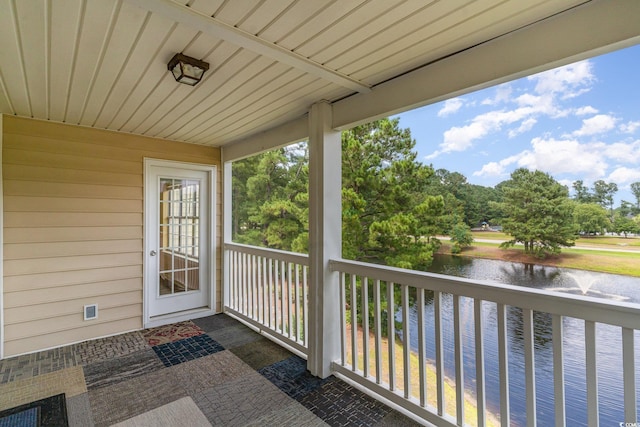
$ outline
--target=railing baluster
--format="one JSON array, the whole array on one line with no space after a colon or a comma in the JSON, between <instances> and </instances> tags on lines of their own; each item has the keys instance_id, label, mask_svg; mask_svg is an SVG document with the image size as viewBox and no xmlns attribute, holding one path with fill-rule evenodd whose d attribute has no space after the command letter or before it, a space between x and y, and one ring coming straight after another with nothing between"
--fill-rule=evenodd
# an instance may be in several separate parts
<instances>
[{"instance_id":1,"label":"railing baluster","mask_svg":"<svg viewBox=\"0 0 640 427\"><path fill-rule=\"evenodd\" d=\"M340 318L341 332L340 330L342 346L341 359L341 365L346 367L347 357L347 348L346 325L346 275L342 272L340 275Z\"/></svg>"},{"instance_id":2,"label":"railing baluster","mask_svg":"<svg viewBox=\"0 0 640 427\"><path fill-rule=\"evenodd\" d=\"M381 325L380 292L380 280L376 279L374 282L374 286L373 290L374 294L374 317L375 339L375 347L376 383L380 385L382 381L381 364L382 355L381 336Z\"/></svg>"},{"instance_id":3,"label":"railing baluster","mask_svg":"<svg viewBox=\"0 0 640 427\"><path fill-rule=\"evenodd\" d=\"M368 278L363 276L362 281L362 294L361 302L362 306L361 313L362 311L363 334L363 374L366 379L370 376L369 363L369 347L370 349L369 340L369 314L368 299L369 301L368 292Z\"/></svg>"},{"instance_id":4,"label":"railing baluster","mask_svg":"<svg viewBox=\"0 0 640 427\"><path fill-rule=\"evenodd\" d=\"M259 320L259 303L260 299L259 286L259 256L254 256L253 259L252 269L253 271L252 278L253 276L253 291L252 289L253 296L252 300L253 302L253 306L252 311L254 319Z\"/></svg>"},{"instance_id":5,"label":"railing baluster","mask_svg":"<svg viewBox=\"0 0 640 427\"><path fill-rule=\"evenodd\" d=\"M501 425L504 427L508 427L510 423L509 381L508 360L507 322L507 314L505 304L497 304L498 326L498 348L499 366L500 388L500 413Z\"/></svg>"},{"instance_id":6,"label":"railing baluster","mask_svg":"<svg viewBox=\"0 0 640 427\"><path fill-rule=\"evenodd\" d=\"M402 325L403 343L403 358L404 390L404 397L408 400L411 396L411 359L410 336L410 332L409 327L410 323L409 314L409 287L406 285L401 285L402 299L402 317L403 321Z\"/></svg>"},{"instance_id":7,"label":"railing baluster","mask_svg":"<svg viewBox=\"0 0 640 427\"><path fill-rule=\"evenodd\" d=\"M227 290L229 299L229 303L232 309L237 309L235 302L235 289L236 285L235 274L236 269L235 268L235 262L234 260L236 256L236 251L229 251L228 262L229 260L228 269L229 285Z\"/></svg>"},{"instance_id":8,"label":"railing baluster","mask_svg":"<svg viewBox=\"0 0 640 427\"><path fill-rule=\"evenodd\" d=\"M554 397L555 423L556 427L564 427L566 424L565 393L564 382L564 346L563 317L559 315L552 315L552 333L553 355L554 389Z\"/></svg>"},{"instance_id":9,"label":"railing baluster","mask_svg":"<svg viewBox=\"0 0 640 427\"><path fill-rule=\"evenodd\" d=\"M485 384L484 341L484 324L482 306L482 300L478 299L474 299L474 314L475 336L475 352L476 374L477 427L483 427L486 425L486 407Z\"/></svg>"},{"instance_id":10,"label":"railing baluster","mask_svg":"<svg viewBox=\"0 0 640 427\"><path fill-rule=\"evenodd\" d=\"M268 296L269 302L268 300L269 314L269 328L274 330L273 316L274 318L274 305L275 301L273 291L274 293L274 288L273 284L274 278L274 266L273 259L269 257L268 268L269 275L268 282Z\"/></svg>"},{"instance_id":11,"label":"railing baluster","mask_svg":"<svg viewBox=\"0 0 640 427\"><path fill-rule=\"evenodd\" d=\"M524 354L525 368L526 410L527 421L527 425L531 427L535 427L537 423L536 418L536 392L535 369L534 340L533 315L533 310L529 309L522 309L523 321Z\"/></svg>"},{"instance_id":12,"label":"railing baluster","mask_svg":"<svg viewBox=\"0 0 640 427\"><path fill-rule=\"evenodd\" d=\"M263 256L261 260L262 282L262 315L261 322L264 326L268 324L268 312L267 308L268 302L268 287L267 264L267 259Z\"/></svg>"},{"instance_id":13,"label":"railing baluster","mask_svg":"<svg viewBox=\"0 0 640 427\"><path fill-rule=\"evenodd\" d=\"M463 353L461 320L460 299L460 295L453 295L454 334L454 348L456 387L456 416L457 424L461 427L464 423L464 393L464 366Z\"/></svg>"},{"instance_id":14,"label":"railing baluster","mask_svg":"<svg viewBox=\"0 0 640 427\"><path fill-rule=\"evenodd\" d=\"M286 289L287 295L287 303L288 325L288 337L291 338L293 337L293 322L292 311L293 305L291 300L292 298L292 292L291 287L293 279L292 268L292 263L288 262L287 265Z\"/></svg>"},{"instance_id":15,"label":"railing baluster","mask_svg":"<svg viewBox=\"0 0 640 427\"><path fill-rule=\"evenodd\" d=\"M242 297L241 312L246 314L248 305L247 300L247 292L248 294L247 285L247 262L248 254L242 254L241 267L241 275Z\"/></svg>"},{"instance_id":16,"label":"railing baluster","mask_svg":"<svg viewBox=\"0 0 640 427\"><path fill-rule=\"evenodd\" d=\"M255 273L256 273L255 269L256 255L251 255L248 267L249 277L249 293L250 297L249 302L250 307L248 308L247 313L248 317L254 320L256 316L255 313L256 306L255 301L255 292L256 280Z\"/></svg>"},{"instance_id":17,"label":"railing baluster","mask_svg":"<svg viewBox=\"0 0 640 427\"><path fill-rule=\"evenodd\" d=\"M427 396L426 392L427 388L426 369L426 359L425 336L425 317L424 313L425 303L425 294L424 289L420 288L417 291L417 313L418 333L419 381L419 392L420 406L425 407L427 403Z\"/></svg>"},{"instance_id":18,"label":"railing baluster","mask_svg":"<svg viewBox=\"0 0 640 427\"><path fill-rule=\"evenodd\" d=\"M308 287L307 278L308 274L308 270L307 266L303 266L303 301L302 305L303 317L303 322L304 326L303 331L303 343L306 348L308 341L308 297L307 293Z\"/></svg>"},{"instance_id":19,"label":"railing baluster","mask_svg":"<svg viewBox=\"0 0 640 427\"><path fill-rule=\"evenodd\" d=\"M352 371L357 371L358 367L358 345L357 312L358 314L357 305L357 292L356 287L357 275L352 274L350 278L350 291L351 299L350 303L351 313L351 331L352 367Z\"/></svg>"},{"instance_id":20,"label":"railing baluster","mask_svg":"<svg viewBox=\"0 0 640 427\"><path fill-rule=\"evenodd\" d=\"M395 320L394 315L395 311L394 296L394 282L387 282L387 314L388 344L389 366L389 386L391 391L396 391L395 353Z\"/></svg>"},{"instance_id":21,"label":"railing baluster","mask_svg":"<svg viewBox=\"0 0 640 427\"><path fill-rule=\"evenodd\" d=\"M295 275L294 288L294 302L293 306L294 310L294 324L295 328L294 337L295 341L300 342L300 321L299 300L300 274L300 267L297 263L294 266Z\"/></svg>"},{"instance_id":22,"label":"railing baluster","mask_svg":"<svg viewBox=\"0 0 640 427\"><path fill-rule=\"evenodd\" d=\"M587 404L588 426L593 427L599 425L598 390L596 351L596 324L592 321L585 320L585 338L586 368Z\"/></svg>"},{"instance_id":23,"label":"railing baluster","mask_svg":"<svg viewBox=\"0 0 640 427\"><path fill-rule=\"evenodd\" d=\"M442 317L442 296L441 292L437 291L434 294L434 321L435 335L436 357L437 397L437 407L439 416L444 416L446 408L446 403L444 393L444 351L443 340Z\"/></svg>"},{"instance_id":24,"label":"railing baluster","mask_svg":"<svg viewBox=\"0 0 640 427\"><path fill-rule=\"evenodd\" d=\"M285 285L284 283L286 271L284 261L280 261L278 264L278 270L279 274L277 275L278 279L279 303L279 313L280 333L284 335L285 333L285 306L284 302L285 298Z\"/></svg>"},{"instance_id":25,"label":"railing baluster","mask_svg":"<svg viewBox=\"0 0 640 427\"><path fill-rule=\"evenodd\" d=\"M637 422L637 413L636 374L635 364L634 343L634 330L629 328L622 328L623 351L624 395L624 403L625 423L632 423Z\"/></svg>"}]
</instances>

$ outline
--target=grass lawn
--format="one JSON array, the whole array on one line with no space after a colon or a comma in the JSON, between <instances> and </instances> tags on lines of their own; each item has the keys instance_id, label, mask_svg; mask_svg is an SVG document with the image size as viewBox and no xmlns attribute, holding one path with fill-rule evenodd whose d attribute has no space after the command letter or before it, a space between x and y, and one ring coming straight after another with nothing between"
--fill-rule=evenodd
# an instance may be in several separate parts
<instances>
[{"instance_id":1,"label":"grass lawn","mask_svg":"<svg viewBox=\"0 0 640 427\"><path fill-rule=\"evenodd\" d=\"M626 238L619 236L581 236L576 241L576 246L599 247L615 249L628 249L632 250L636 249L640 250L640 237L630 237ZM506 241L511 239L510 235L500 232L472 232L474 239L492 240L501 241Z\"/></svg>"},{"instance_id":2,"label":"grass lawn","mask_svg":"<svg viewBox=\"0 0 640 427\"><path fill-rule=\"evenodd\" d=\"M561 254L549 256L543 260L524 254L522 247L514 247L507 249L498 248L498 243L473 242L473 246L464 249L461 255L465 256L499 260L570 268L640 277L640 250L636 253L598 250L588 250L577 248L563 248ZM445 254L450 253L450 245L444 241L439 253ZM603 249L610 249L603 246Z\"/></svg>"}]
</instances>

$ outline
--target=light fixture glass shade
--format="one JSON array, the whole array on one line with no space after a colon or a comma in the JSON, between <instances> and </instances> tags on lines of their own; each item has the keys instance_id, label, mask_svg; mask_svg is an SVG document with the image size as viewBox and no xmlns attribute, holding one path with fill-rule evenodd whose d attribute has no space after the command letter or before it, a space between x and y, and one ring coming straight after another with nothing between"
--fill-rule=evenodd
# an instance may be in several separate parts
<instances>
[{"instance_id":1,"label":"light fixture glass shade","mask_svg":"<svg viewBox=\"0 0 640 427\"><path fill-rule=\"evenodd\" d=\"M179 53L172 58L168 64L168 68L172 73L176 81L192 86L195 86L202 78L204 73L209 67L208 63L187 56Z\"/></svg>"}]
</instances>

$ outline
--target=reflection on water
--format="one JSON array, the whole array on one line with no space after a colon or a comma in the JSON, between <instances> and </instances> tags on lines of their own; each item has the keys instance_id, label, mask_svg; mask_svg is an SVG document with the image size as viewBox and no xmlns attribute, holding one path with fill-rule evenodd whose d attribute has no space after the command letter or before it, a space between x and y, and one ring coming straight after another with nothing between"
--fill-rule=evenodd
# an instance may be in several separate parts
<instances>
[{"instance_id":1,"label":"reflection on water","mask_svg":"<svg viewBox=\"0 0 640 427\"><path fill-rule=\"evenodd\" d=\"M433 264L427 271L461 277L492 281L498 283L515 285L558 292L583 295L617 301L640 303L640 278L588 271L492 260L436 255Z\"/></svg>"},{"instance_id":2,"label":"reflection on water","mask_svg":"<svg viewBox=\"0 0 640 427\"><path fill-rule=\"evenodd\" d=\"M443 256L437 256L429 271L437 273L529 287L630 302L640 303L640 279L632 277L488 260ZM599 373L598 380L601 425L617 425L624 420L623 403L622 341L620 328L599 324L596 329ZM584 335L584 321L565 317L564 322L564 364L567 425L587 425ZM535 353L538 426L554 425L553 390L553 360L551 316L545 313L534 312ZM522 426L526 424L523 323L522 310L508 306L508 326L511 425ZM499 414L500 395L498 361L497 311L495 303L484 302L482 307L485 330L484 340L487 406L493 414ZM472 393L475 389L475 356L473 299L461 298L461 311L463 322L464 380L466 388ZM455 378L454 355L453 303L452 295L443 295L442 320L446 374L451 378ZM435 360L435 339L433 327L434 317L433 295L429 294L424 309L426 322L426 355L431 360ZM417 350L417 307L413 306L410 315L412 349ZM640 369L640 334L636 331L636 368ZM636 381L640 390L640 374L636 372Z\"/></svg>"}]
</instances>

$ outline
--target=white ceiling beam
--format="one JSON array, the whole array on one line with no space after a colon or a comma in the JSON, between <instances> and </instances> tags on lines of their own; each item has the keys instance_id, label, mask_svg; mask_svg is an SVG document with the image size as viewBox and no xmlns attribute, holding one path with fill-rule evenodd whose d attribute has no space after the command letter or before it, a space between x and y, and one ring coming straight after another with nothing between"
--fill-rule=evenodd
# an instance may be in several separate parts
<instances>
[{"instance_id":1,"label":"white ceiling beam","mask_svg":"<svg viewBox=\"0 0 640 427\"><path fill-rule=\"evenodd\" d=\"M222 158L223 162L234 161L238 160L294 143L302 141L308 138L308 117L307 114L284 124L223 146L222 147Z\"/></svg>"},{"instance_id":2,"label":"white ceiling beam","mask_svg":"<svg viewBox=\"0 0 640 427\"><path fill-rule=\"evenodd\" d=\"M156 13L216 38L221 39L283 63L346 88L365 94L371 90L370 86L341 73L324 66L290 50L273 43L264 40L256 36L171 0L127 0L128 2L146 10Z\"/></svg>"},{"instance_id":3,"label":"white ceiling beam","mask_svg":"<svg viewBox=\"0 0 640 427\"><path fill-rule=\"evenodd\" d=\"M374 87L371 93L355 95L333 103L333 125L335 129L344 129L477 90L591 57L625 47L640 43L640 0L594 0L586 3L493 40L444 59L405 75Z\"/></svg>"}]
</instances>

